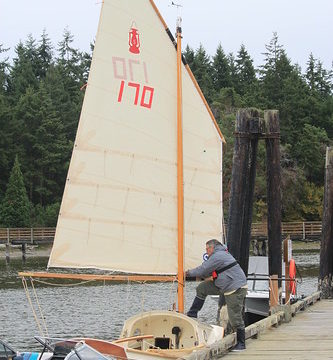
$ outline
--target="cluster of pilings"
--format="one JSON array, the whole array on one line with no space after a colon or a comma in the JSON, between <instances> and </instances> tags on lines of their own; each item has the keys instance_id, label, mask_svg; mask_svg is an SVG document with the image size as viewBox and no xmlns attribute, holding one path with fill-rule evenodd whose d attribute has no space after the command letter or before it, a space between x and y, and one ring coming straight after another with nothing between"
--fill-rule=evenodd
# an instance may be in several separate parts
<instances>
[{"instance_id":1,"label":"cluster of pilings","mask_svg":"<svg viewBox=\"0 0 333 360\"><path fill-rule=\"evenodd\" d=\"M228 247L230 252L238 261L246 274L248 273L249 249L250 245L254 188L255 184L258 141L262 138L266 144L267 176L267 197L268 215L267 219L268 233L268 241L269 275L276 275L280 280L282 272L282 249L281 226L281 202L280 183L281 179L280 162L280 150L279 141L280 135L279 118L279 114L277 110L270 110L264 111L264 116L260 118L260 112L255 109L242 109L237 112L235 128L235 139L229 212L227 239Z\"/></svg>"},{"instance_id":2,"label":"cluster of pilings","mask_svg":"<svg viewBox=\"0 0 333 360\"><path fill-rule=\"evenodd\" d=\"M254 188L255 184L258 141L264 139L266 147L267 183L267 201L268 213L267 220L268 240L268 255L269 275L271 279L282 279L282 246L281 223L281 192L280 149L279 140L280 136L279 115L277 110L265 110L263 118L258 109L242 109L237 112L235 127L235 139L232 174L227 239L229 251L237 259L247 276L248 273L249 251L250 246L253 202ZM318 287L324 298L333 298L333 281L332 277L333 271L333 147L327 149L326 155L325 178L324 205L322 224L322 233L320 257L319 283ZM271 286L281 288L281 281L272 282Z\"/></svg>"}]
</instances>

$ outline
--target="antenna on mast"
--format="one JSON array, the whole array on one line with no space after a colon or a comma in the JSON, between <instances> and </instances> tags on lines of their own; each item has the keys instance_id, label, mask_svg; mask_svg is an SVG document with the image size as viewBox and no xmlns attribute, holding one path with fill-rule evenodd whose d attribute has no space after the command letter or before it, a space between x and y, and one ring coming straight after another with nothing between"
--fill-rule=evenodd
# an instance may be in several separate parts
<instances>
[{"instance_id":1,"label":"antenna on mast","mask_svg":"<svg viewBox=\"0 0 333 360\"><path fill-rule=\"evenodd\" d=\"M171 6L175 6L177 9L177 14L176 29L177 34L178 32L180 33L182 32L181 27L182 22L181 11L183 6L180 4L176 4L173 0L171 3Z\"/></svg>"}]
</instances>

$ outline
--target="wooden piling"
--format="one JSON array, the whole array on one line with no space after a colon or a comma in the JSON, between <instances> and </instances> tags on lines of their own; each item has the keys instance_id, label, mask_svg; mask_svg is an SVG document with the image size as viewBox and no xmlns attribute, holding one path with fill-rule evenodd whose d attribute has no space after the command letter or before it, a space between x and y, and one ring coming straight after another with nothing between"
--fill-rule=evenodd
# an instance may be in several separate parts
<instances>
[{"instance_id":1,"label":"wooden piling","mask_svg":"<svg viewBox=\"0 0 333 360\"><path fill-rule=\"evenodd\" d=\"M333 210L333 147L327 147L326 152L325 177L324 198L324 205L322 223L322 231L321 244L320 259L319 280L318 289L321 290L323 298L333 298L333 292L332 275L333 271L333 223L332 225L333 218L332 214Z\"/></svg>"},{"instance_id":2,"label":"wooden piling","mask_svg":"<svg viewBox=\"0 0 333 360\"><path fill-rule=\"evenodd\" d=\"M248 110L249 122L249 131L250 141L247 174L243 175L247 177L246 182L244 204L243 217L243 225L240 244L240 257L239 262L247 277L248 273L249 251L250 245L253 208L253 200L255 185L258 141L258 135L261 131L260 128L259 111L254 109Z\"/></svg>"},{"instance_id":3,"label":"wooden piling","mask_svg":"<svg viewBox=\"0 0 333 360\"><path fill-rule=\"evenodd\" d=\"M6 264L8 265L10 262L10 245L11 244L7 243L5 249L5 254Z\"/></svg>"},{"instance_id":4,"label":"wooden piling","mask_svg":"<svg viewBox=\"0 0 333 360\"><path fill-rule=\"evenodd\" d=\"M278 279L278 275L275 274L270 276L270 307L271 311L279 305L279 296Z\"/></svg>"},{"instance_id":5,"label":"wooden piling","mask_svg":"<svg viewBox=\"0 0 333 360\"><path fill-rule=\"evenodd\" d=\"M22 260L24 264L26 261L26 243L22 243L21 247L22 251Z\"/></svg>"},{"instance_id":6,"label":"wooden piling","mask_svg":"<svg viewBox=\"0 0 333 360\"><path fill-rule=\"evenodd\" d=\"M250 141L249 134L249 125L250 113L245 108L237 111L235 127L235 141L233 158L232 179L230 197L228 223L227 242L230 253L239 261L241 254L241 241L244 217L244 210L245 190L247 186L249 156Z\"/></svg>"},{"instance_id":7,"label":"wooden piling","mask_svg":"<svg viewBox=\"0 0 333 360\"><path fill-rule=\"evenodd\" d=\"M282 275L282 248L281 225L281 199L280 184L281 180L280 167L280 150L279 137L280 133L279 120L279 114L277 110L268 110L264 112L266 146L267 168L267 195L268 217L267 221L268 237L269 275L277 274L280 279ZM279 287L281 287L281 281L279 281Z\"/></svg>"}]
</instances>

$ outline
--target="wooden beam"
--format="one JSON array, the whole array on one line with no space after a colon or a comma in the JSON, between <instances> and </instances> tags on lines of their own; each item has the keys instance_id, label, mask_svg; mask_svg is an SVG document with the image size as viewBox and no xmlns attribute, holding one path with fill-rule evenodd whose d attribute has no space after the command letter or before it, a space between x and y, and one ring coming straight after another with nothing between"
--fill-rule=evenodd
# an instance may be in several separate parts
<instances>
[{"instance_id":1,"label":"wooden beam","mask_svg":"<svg viewBox=\"0 0 333 360\"><path fill-rule=\"evenodd\" d=\"M178 236L178 311L182 313L184 312L184 188L183 165L183 121L182 117L183 113L182 106L182 62L181 43L182 35L181 24L181 20L179 17L177 27L177 202Z\"/></svg>"},{"instance_id":2,"label":"wooden beam","mask_svg":"<svg viewBox=\"0 0 333 360\"><path fill-rule=\"evenodd\" d=\"M276 110L268 110L264 112L265 132L267 136L266 141L267 174L267 194L268 220L267 224L268 234L268 246L269 268L269 275L278 275L278 278L281 278L282 272L282 256L281 211L281 194L280 190L281 182L280 157L280 142L279 137L280 133L279 118L279 112ZM279 281L279 287L281 287L281 281Z\"/></svg>"},{"instance_id":3,"label":"wooden beam","mask_svg":"<svg viewBox=\"0 0 333 360\"><path fill-rule=\"evenodd\" d=\"M171 282L176 280L176 276L170 275L118 275L86 274L72 274L60 273L38 272L19 272L18 275L22 277L57 279L82 280L108 281L125 282L129 281L142 282Z\"/></svg>"},{"instance_id":4,"label":"wooden beam","mask_svg":"<svg viewBox=\"0 0 333 360\"><path fill-rule=\"evenodd\" d=\"M247 196L248 180L250 176L249 165L250 142L249 131L249 125L251 116L248 109L242 109L237 111L235 129L235 134L243 134L247 136L236 136L235 141L234 148L232 172L232 179L230 195L228 226L227 237L227 242L230 253L234 256L237 261L240 261L241 257L242 230L244 226L244 206Z\"/></svg>"}]
</instances>

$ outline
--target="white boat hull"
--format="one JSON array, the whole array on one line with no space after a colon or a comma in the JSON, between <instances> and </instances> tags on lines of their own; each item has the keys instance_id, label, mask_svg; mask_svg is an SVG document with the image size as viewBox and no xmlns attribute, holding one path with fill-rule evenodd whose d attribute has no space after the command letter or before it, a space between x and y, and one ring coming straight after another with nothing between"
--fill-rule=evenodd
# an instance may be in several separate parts
<instances>
[{"instance_id":1,"label":"white boat hull","mask_svg":"<svg viewBox=\"0 0 333 360\"><path fill-rule=\"evenodd\" d=\"M204 324L183 314L171 311L150 311L135 316L127 320L124 325L120 338L112 343L124 348L128 359L148 360L159 359L163 358L168 359L178 358L191 353L222 339L224 334L224 328L217 326Z\"/></svg>"}]
</instances>

